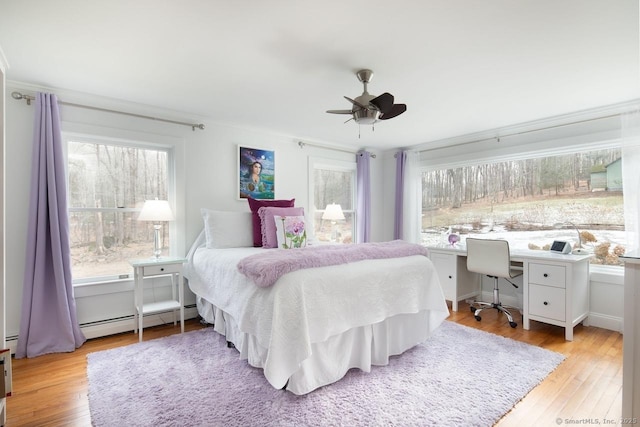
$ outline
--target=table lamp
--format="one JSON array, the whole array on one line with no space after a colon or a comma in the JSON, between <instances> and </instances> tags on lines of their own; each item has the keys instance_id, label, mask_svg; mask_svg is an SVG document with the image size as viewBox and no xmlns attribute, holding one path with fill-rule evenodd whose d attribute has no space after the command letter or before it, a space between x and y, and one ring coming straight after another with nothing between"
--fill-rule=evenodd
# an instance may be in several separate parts
<instances>
[{"instance_id":1,"label":"table lamp","mask_svg":"<svg viewBox=\"0 0 640 427\"><path fill-rule=\"evenodd\" d=\"M160 256L162 249L160 233L162 226L161 222L170 221L174 220L174 217L168 201L155 199L156 200L146 200L138 218L139 221L149 221L154 223L154 255L157 260Z\"/></svg>"},{"instance_id":2,"label":"table lamp","mask_svg":"<svg viewBox=\"0 0 640 427\"><path fill-rule=\"evenodd\" d=\"M332 226L331 239L332 243L336 241L337 234L335 228L337 221L346 219L339 204L332 203L326 206L325 210L322 216L322 219L331 221Z\"/></svg>"}]
</instances>

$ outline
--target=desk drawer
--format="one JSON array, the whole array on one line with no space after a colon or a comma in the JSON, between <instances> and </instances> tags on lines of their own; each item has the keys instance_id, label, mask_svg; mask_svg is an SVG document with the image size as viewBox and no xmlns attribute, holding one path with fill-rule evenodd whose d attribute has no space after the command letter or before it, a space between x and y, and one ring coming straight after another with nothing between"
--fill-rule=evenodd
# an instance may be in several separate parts
<instances>
[{"instance_id":1,"label":"desk drawer","mask_svg":"<svg viewBox=\"0 0 640 427\"><path fill-rule=\"evenodd\" d=\"M149 276L166 274L177 273L181 270L182 266L178 264L168 264L170 265L147 266L143 267L144 269L144 276Z\"/></svg>"},{"instance_id":2,"label":"desk drawer","mask_svg":"<svg viewBox=\"0 0 640 427\"><path fill-rule=\"evenodd\" d=\"M566 294L564 289L556 287L531 284L529 286L529 314L539 316L564 322L566 317L565 302Z\"/></svg>"},{"instance_id":3,"label":"desk drawer","mask_svg":"<svg viewBox=\"0 0 640 427\"><path fill-rule=\"evenodd\" d=\"M565 266L530 263L529 266L529 275L528 282L532 283L561 288L565 288L566 280L566 270Z\"/></svg>"}]
</instances>

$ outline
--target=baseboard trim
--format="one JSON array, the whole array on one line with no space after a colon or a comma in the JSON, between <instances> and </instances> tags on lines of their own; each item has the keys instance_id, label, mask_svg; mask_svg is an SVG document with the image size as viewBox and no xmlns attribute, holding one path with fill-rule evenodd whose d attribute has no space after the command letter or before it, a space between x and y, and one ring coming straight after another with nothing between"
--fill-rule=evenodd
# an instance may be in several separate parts
<instances>
[{"instance_id":1,"label":"baseboard trim","mask_svg":"<svg viewBox=\"0 0 640 427\"><path fill-rule=\"evenodd\" d=\"M590 312L588 318L588 325L618 332L622 333L623 329L623 317L617 317L596 313Z\"/></svg>"},{"instance_id":2,"label":"baseboard trim","mask_svg":"<svg viewBox=\"0 0 640 427\"><path fill-rule=\"evenodd\" d=\"M97 338L127 332L133 332L134 328L133 316L123 318L81 325L80 326L83 333L87 339ZM173 322L173 315L169 312L144 316L143 323L144 327L156 326ZM18 336L7 338L6 347L10 349L12 355L16 353ZM198 314L196 307L191 307L184 310L185 316L185 320L196 318ZM176 316L179 320L179 316Z\"/></svg>"}]
</instances>

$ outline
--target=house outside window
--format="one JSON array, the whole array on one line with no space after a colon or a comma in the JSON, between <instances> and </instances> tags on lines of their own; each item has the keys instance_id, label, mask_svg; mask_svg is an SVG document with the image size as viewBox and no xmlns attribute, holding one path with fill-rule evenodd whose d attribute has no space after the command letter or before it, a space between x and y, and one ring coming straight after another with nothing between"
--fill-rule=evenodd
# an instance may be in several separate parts
<instances>
[{"instance_id":1,"label":"house outside window","mask_svg":"<svg viewBox=\"0 0 640 427\"><path fill-rule=\"evenodd\" d=\"M356 162L335 161L328 159L310 159L310 191L312 203L313 239L319 243L340 243L345 244L355 242L355 223L356 219L355 202L356 180ZM327 211L329 205L339 205L345 219L327 219L336 206L331 206Z\"/></svg>"},{"instance_id":2,"label":"house outside window","mask_svg":"<svg viewBox=\"0 0 640 427\"><path fill-rule=\"evenodd\" d=\"M619 256L625 252L624 212L620 148L613 147L600 150L581 151L548 157L532 157L491 163L469 164L438 170L425 170L422 174L422 242L428 246L450 244L449 235L458 234L462 246L466 237L506 238L512 249L547 250L554 240L569 241L574 248L580 244L592 254L590 263L602 265L622 265Z\"/></svg>"},{"instance_id":3,"label":"house outside window","mask_svg":"<svg viewBox=\"0 0 640 427\"><path fill-rule=\"evenodd\" d=\"M107 139L66 137L67 169L72 272L74 283L100 282L129 277L131 273L130 259L149 257L153 251L154 233L152 222L136 221L146 199L168 200L171 191L170 164L173 160L171 149L153 147L148 144L124 143ZM165 226L162 230L163 255L167 253L171 243L170 228Z\"/></svg>"}]
</instances>

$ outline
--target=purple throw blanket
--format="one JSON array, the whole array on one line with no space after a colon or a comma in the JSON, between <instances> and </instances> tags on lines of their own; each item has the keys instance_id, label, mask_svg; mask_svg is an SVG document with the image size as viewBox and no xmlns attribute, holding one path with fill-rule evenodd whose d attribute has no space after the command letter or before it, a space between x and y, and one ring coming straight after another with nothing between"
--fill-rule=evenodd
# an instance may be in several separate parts
<instances>
[{"instance_id":1,"label":"purple throw blanket","mask_svg":"<svg viewBox=\"0 0 640 427\"><path fill-rule=\"evenodd\" d=\"M284 274L301 269L334 265L370 259L396 258L417 255L429 256L425 247L400 240L395 241L344 245L337 245L315 246L289 250L279 249L270 250L243 258L238 264L238 270L254 281L259 287L267 287L272 285Z\"/></svg>"}]
</instances>

